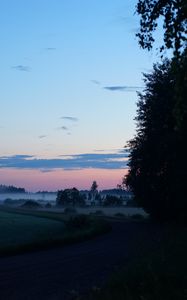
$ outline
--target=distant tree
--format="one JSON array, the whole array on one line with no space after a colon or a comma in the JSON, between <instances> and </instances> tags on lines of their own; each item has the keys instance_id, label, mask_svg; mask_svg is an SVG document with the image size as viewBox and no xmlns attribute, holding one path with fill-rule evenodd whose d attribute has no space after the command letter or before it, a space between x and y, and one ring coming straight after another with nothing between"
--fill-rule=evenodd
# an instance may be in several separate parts
<instances>
[{"instance_id":1,"label":"distant tree","mask_svg":"<svg viewBox=\"0 0 187 300\"><path fill-rule=\"evenodd\" d=\"M56 205L58 206L62 205L63 206L69 205L72 206L81 205L85 205L85 200L80 193L78 189L74 188L70 189L61 190L57 192Z\"/></svg>"},{"instance_id":2,"label":"distant tree","mask_svg":"<svg viewBox=\"0 0 187 300\"><path fill-rule=\"evenodd\" d=\"M25 189L23 188L21 188L13 186L0 185L0 193L25 193Z\"/></svg>"},{"instance_id":3,"label":"distant tree","mask_svg":"<svg viewBox=\"0 0 187 300\"><path fill-rule=\"evenodd\" d=\"M122 205L123 202L122 199L115 196L109 195L107 195L103 202L103 205L106 206L117 206Z\"/></svg>"},{"instance_id":4,"label":"distant tree","mask_svg":"<svg viewBox=\"0 0 187 300\"><path fill-rule=\"evenodd\" d=\"M93 181L91 188L91 191L94 192L97 190L98 186L96 181Z\"/></svg>"},{"instance_id":5,"label":"distant tree","mask_svg":"<svg viewBox=\"0 0 187 300\"><path fill-rule=\"evenodd\" d=\"M186 47L187 29L187 0L138 0L136 11L141 17L140 22L140 28L137 34L140 46L144 49L150 50L155 40L153 36L153 32L157 29L159 19L163 20L164 42L160 49L162 52L165 48L170 49L174 49L175 56L179 56L180 52Z\"/></svg>"},{"instance_id":6,"label":"distant tree","mask_svg":"<svg viewBox=\"0 0 187 300\"><path fill-rule=\"evenodd\" d=\"M97 193L95 197L95 201L97 201L97 204L100 205L102 204L102 198L100 193Z\"/></svg>"},{"instance_id":7,"label":"distant tree","mask_svg":"<svg viewBox=\"0 0 187 300\"><path fill-rule=\"evenodd\" d=\"M90 201L91 199L91 203L92 205L96 204L95 202L96 198L98 195L98 189L97 191L98 186L96 181L93 181L93 182L90 189L89 196Z\"/></svg>"}]
</instances>

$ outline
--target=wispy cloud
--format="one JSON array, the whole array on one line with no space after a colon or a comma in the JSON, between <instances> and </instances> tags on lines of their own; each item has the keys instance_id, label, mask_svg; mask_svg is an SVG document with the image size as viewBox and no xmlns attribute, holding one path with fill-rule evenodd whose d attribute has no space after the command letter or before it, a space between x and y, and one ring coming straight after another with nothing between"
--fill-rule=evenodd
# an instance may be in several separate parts
<instances>
[{"instance_id":1,"label":"wispy cloud","mask_svg":"<svg viewBox=\"0 0 187 300\"><path fill-rule=\"evenodd\" d=\"M64 126L62 126L61 129L65 131L69 130L68 129L68 127Z\"/></svg>"},{"instance_id":2,"label":"wispy cloud","mask_svg":"<svg viewBox=\"0 0 187 300\"><path fill-rule=\"evenodd\" d=\"M46 135L39 135L38 138L41 139L46 138L48 136Z\"/></svg>"},{"instance_id":3,"label":"wispy cloud","mask_svg":"<svg viewBox=\"0 0 187 300\"><path fill-rule=\"evenodd\" d=\"M53 169L40 169L40 172L44 173L48 173L53 172Z\"/></svg>"},{"instance_id":4,"label":"wispy cloud","mask_svg":"<svg viewBox=\"0 0 187 300\"><path fill-rule=\"evenodd\" d=\"M70 129L66 126L60 126L62 127L58 127L57 130L62 130L66 131Z\"/></svg>"},{"instance_id":5,"label":"wispy cloud","mask_svg":"<svg viewBox=\"0 0 187 300\"><path fill-rule=\"evenodd\" d=\"M70 121L75 122L77 122L79 119L75 117L69 116L62 116L61 119Z\"/></svg>"},{"instance_id":6,"label":"wispy cloud","mask_svg":"<svg viewBox=\"0 0 187 300\"><path fill-rule=\"evenodd\" d=\"M12 66L11 68L18 71L25 72L30 72L31 70L32 69L28 66L22 65L15 65L17 66Z\"/></svg>"},{"instance_id":7,"label":"wispy cloud","mask_svg":"<svg viewBox=\"0 0 187 300\"><path fill-rule=\"evenodd\" d=\"M67 170L84 169L92 168L95 169L123 169L127 168L128 157L128 153L87 153L83 154L76 154L69 156L65 155L61 155L60 157L49 159L36 158L35 156L26 155L22 155L6 156L0 157L0 168L7 168L28 169L35 169L39 170L43 172L49 172L50 170L59 169Z\"/></svg>"},{"instance_id":8,"label":"wispy cloud","mask_svg":"<svg viewBox=\"0 0 187 300\"><path fill-rule=\"evenodd\" d=\"M109 91L116 92L116 91L127 92L135 92L142 89L144 87L136 86L107 86L103 87L103 88Z\"/></svg>"},{"instance_id":9,"label":"wispy cloud","mask_svg":"<svg viewBox=\"0 0 187 300\"><path fill-rule=\"evenodd\" d=\"M91 82L97 85L101 85L101 82L97 80L91 80Z\"/></svg>"},{"instance_id":10,"label":"wispy cloud","mask_svg":"<svg viewBox=\"0 0 187 300\"><path fill-rule=\"evenodd\" d=\"M46 47L45 50L48 51L55 51L57 49L54 47Z\"/></svg>"},{"instance_id":11,"label":"wispy cloud","mask_svg":"<svg viewBox=\"0 0 187 300\"><path fill-rule=\"evenodd\" d=\"M117 153L115 154L119 153L123 153L130 152L125 150L127 149L123 148L118 148L120 149L114 148L116 149L112 148L114 149L94 149L93 151L97 153L97 152L101 152L104 153L102 152L109 153Z\"/></svg>"}]
</instances>

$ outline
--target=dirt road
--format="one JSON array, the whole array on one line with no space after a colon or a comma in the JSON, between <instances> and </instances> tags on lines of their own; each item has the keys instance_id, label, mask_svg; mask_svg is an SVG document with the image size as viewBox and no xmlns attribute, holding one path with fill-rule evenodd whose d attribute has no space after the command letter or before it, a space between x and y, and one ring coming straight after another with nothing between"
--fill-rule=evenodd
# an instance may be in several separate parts
<instances>
[{"instance_id":1,"label":"dirt road","mask_svg":"<svg viewBox=\"0 0 187 300\"><path fill-rule=\"evenodd\" d=\"M100 286L105 283L113 271L117 270L123 262L133 259L134 253L138 246L136 242L137 238L146 241L150 244L154 244L160 234L160 229L157 225L140 223L114 222L112 224L113 230L107 234L88 241L61 248L52 249L9 257L4 258L0 258L0 299L3 300L64 300L74 299L75 295L85 293L91 288L95 286Z\"/></svg>"}]
</instances>

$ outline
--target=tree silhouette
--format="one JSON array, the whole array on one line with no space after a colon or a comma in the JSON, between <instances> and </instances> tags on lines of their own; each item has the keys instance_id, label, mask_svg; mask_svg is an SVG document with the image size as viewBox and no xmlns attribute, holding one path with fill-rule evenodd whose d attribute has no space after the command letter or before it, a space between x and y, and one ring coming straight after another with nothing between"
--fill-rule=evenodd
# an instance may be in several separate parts
<instances>
[{"instance_id":1,"label":"tree silhouette","mask_svg":"<svg viewBox=\"0 0 187 300\"><path fill-rule=\"evenodd\" d=\"M142 48L150 50L154 41L153 33L158 26L159 18L163 20L164 38L164 42L160 49L162 51L166 48L173 48L175 56L179 56L180 53L186 45L187 29L187 0L139 0L136 8L136 12L141 16L140 23L140 29L137 35L139 43Z\"/></svg>"},{"instance_id":2,"label":"tree silhouette","mask_svg":"<svg viewBox=\"0 0 187 300\"><path fill-rule=\"evenodd\" d=\"M187 202L185 199L185 186L187 171L187 162L186 157L187 149L185 141L187 126L186 94L187 88L187 56L185 51L180 62L180 69L173 58L171 61L167 60L160 64L154 65L153 72L149 74L144 75L145 87L144 93L139 94L139 100L136 120L137 124L137 133L134 139L129 142L130 152L129 172L125 179L127 186L134 192L136 201L153 217L158 219L177 220L184 220L187 216ZM177 117L176 111L179 110L179 102L183 104L183 119L180 112Z\"/></svg>"},{"instance_id":3,"label":"tree silhouette","mask_svg":"<svg viewBox=\"0 0 187 300\"><path fill-rule=\"evenodd\" d=\"M97 182L95 181L94 180L91 187L91 191L94 192L97 190L98 186Z\"/></svg>"}]
</instances>

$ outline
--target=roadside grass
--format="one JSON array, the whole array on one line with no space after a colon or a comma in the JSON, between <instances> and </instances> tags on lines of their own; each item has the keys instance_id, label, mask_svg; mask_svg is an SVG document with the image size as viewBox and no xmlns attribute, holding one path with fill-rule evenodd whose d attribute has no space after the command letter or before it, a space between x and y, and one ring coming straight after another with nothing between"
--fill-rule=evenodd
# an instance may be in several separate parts
<instances>
[{"instance_id":1,"label":"roadside grass","mask_svg":"<svg viewBox=\"0 0 187 300\"><path fill-rule=\"evenodd\" d=\"M28 251L32 251L79 242L107 232L110 230L110 226L105 220L98 220L94 218L86 217L88 220L83 216L76 217L71 215L49 212L33 210L19 209L0 207L0 256L12 255L22 253ZM78 221L76 218L79 217Z\"/></svg>"},{"instance_id":2,"label":"roadside grass","mask_svg":"<svg viewBox=\"0 0 187 300\"><path fill-rule=\"evenodd\" d=\"M86 298L88 300L134 300L187 300L187 227L168 225L163 235L153 249L146 247L141 239L137 240L136 258L132 261L124 263L125 266L119 271L114 274L104 288L94 288Z\"/></svg>"}]
</instances>

